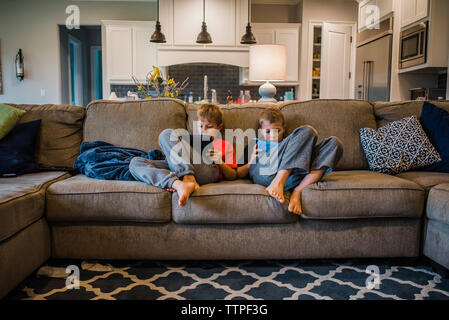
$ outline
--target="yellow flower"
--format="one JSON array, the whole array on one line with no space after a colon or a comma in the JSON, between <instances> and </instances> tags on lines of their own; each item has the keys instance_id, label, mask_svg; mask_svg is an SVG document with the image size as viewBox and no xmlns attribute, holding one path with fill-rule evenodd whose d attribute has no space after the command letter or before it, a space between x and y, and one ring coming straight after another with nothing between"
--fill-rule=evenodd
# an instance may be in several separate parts
<instances>
[{"instance_id":1,"label":"yellow flower","mask_svg":"<svg viewBox=\"0 0 449 320\"><path fill-rule=\"evenodd\" d=\"M138 88L138 90L141 90L142 89L142 85L139 85Z\"/></svg>"},{"instance_id":2,"label":"yellow flower","mask_svg":"<svg viewBox=\"0 0 449 320\"><path fill-rule=\"evenodd\" d=\"M168 80L168 84L171 85L169 84L174 84L175 82L173 78L172 78Z\"/></svg>"},{"instance_id":3,"label":"yellow flower","mask_svg":"<svg viewBox=\"0 0 449 320\"><path fill-rule=\"evenodd\" d=\"M160 69L158 67L154 66L153 67L153 71L150 78L150 81L153 81L160 77Z\"/></svg>"},{"instance_id":4,"label":"yellow flower","mask_svg":"<svg viewBox=\"0 0 449 320\"><path fill-rule=\"evenodd\" d=\"M169 96L169 92L165 92L164 96L168 96L167 97Z\"/></svg>"},{"instance_id":5,"label":"yellow flower","mask_svg":"<svg viewBox=\"0 0 449 320\"><path fill-rule=\"evenodd\" d=\"M146 96L145 99L151 99L153 97L149 96Z\"/></svg>"},{"instance_id":6,"label":"yellow flower","mask_svg":"<svg viewBox=\"0 0 449 320\"><path fill-rule=\"evenodd\" d=\"M171 93L171 97L173 98L174 97L174 93Z\"/></svg>"}]
</instances>

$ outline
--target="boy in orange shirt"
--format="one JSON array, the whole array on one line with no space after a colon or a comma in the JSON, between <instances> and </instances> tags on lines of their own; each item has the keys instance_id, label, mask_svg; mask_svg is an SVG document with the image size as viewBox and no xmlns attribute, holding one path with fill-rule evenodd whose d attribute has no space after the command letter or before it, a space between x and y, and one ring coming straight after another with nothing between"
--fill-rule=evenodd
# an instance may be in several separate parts
<instances>
[{"instance_id":1,"label":"boy in orange shirt","mask_svg":"<svg viewBox=\"0 0 449 320\"><path fill-rule=\"evenodd\" d=\"M237 177L237 168L236 155L231 143L221 139L220 131L223 129L223 117L221 109L217 106L213 104L204 104L199 109L197 113L199 121L197 122L199 134L212 137L212 147L209 155L206 155L207 161L200 155L201 160L200 163L195 163L195 157L194 153L196 152L177 130L169 129L164 130L159 136L159 145L166 157L166 160L151 160L140 157L136 157L131 160L129 168L131 173L135 179L160 188L173 189L179 194L179 206L184 206L187 202L189 197L200 185L217 182L221 180L235 180ZM185 155L189 155L188 160Z\"/></svg>"}]
</instances>

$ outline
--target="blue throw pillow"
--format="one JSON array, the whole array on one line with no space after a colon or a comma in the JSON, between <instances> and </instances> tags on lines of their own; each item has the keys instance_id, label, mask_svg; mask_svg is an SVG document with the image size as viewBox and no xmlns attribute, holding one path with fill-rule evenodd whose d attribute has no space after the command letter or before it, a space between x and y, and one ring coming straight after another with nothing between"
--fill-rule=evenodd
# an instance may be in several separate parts
<instances>
[{"instance_id":1,"label":"blue throw pillow","mask_svg":"<svg viewBox=\"0 0 449 320\"><path fill-rule=\"evenodd\" d=\"M429 171L444 172L449 173L449 113L429 102L424 102L422 113L420 119L421 124L429 139L434 146L438 151L442 160L424 168L421 170Z\"/></svg>"},{"instance_id":2,"label":"blue throw pillow","mask_svg":"<svg viewBox=\"0 0 449 320\"><path fill-rule=\"evenodd\" d=\"M15 176L21 174L39 171L35 162L35 149L40 130L41 120L36 120L30 122L22 123L15 126L5 137L0 140L0 176L3 177Z\"/></svg>"}]
</instances>

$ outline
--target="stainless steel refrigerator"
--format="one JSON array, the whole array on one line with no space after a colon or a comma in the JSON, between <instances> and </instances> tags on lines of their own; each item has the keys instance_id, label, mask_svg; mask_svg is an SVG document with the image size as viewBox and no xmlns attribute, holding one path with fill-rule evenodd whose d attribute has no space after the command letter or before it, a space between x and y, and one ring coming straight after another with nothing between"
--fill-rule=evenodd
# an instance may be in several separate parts
<instances>
[{"instance_id":1,"label":"stainless steel refrigerator","mask_svg":"<svg viewBox=\"0 0 449 320\"><path fill-rule=\"evenodd\" d=\"M387 26L385 23L377 30L366 30L364 34L359 32L358 39L359 43L356 52L355 99L364 100L372 102L379 101L390 101L391 67L392 37L392 17Z\"/></svg>"}]
</instances>

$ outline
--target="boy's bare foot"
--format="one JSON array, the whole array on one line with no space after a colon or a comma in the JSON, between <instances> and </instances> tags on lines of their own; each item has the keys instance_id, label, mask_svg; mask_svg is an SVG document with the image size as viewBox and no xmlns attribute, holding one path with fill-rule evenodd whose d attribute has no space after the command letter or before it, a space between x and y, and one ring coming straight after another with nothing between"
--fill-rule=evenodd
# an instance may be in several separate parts
<instances>
[{"instance_id":1,"label":"boy's bare foot","mask_svg":"<svg viewBox=\"0 0 449 320\"><path fill-rule=\"evenodd\" d=\"M293 190L293 191L290 198L288 208L289 212L296 213L294 214L300 215L302 214L301 199L301 190Z\"/></svg>"},{"instance_id":2,"label":"boy's bare foot","mask_svg":"<svg viewBox=\"0 0 449 320\"><path fill-rule=\"evenodd\" d=\"M178 204L181 207L185 206L188 200L190 195L196 190L196 186L197 184L193 182L188 182L179 180L175 180L177 181L173 182L172 186L177 192L179 197Z\"/></svg>"},{"instance_id":3,"label":"boy's bare foot","mask_svg":"<svg viewBox=\"0 0 449 320\"><path fill-rule=\"evenodd\" d=\"M186 182L191 182L195 184L195 190L200 188L200 187L195 178L193 175L186 175L184 176L183 177L183 181Z\"/></svg>"},{"instance_id":4,"label":"boy's bare foot","mask_svg":"<svg viewBox=\"0 0 449 320\"><path fill-rule=\"evenodd\" d=\"M269 186L266 189L271 196L281 203L284 203L285 199L284 198L284 186L278 185L280 184L274 181L276 180L273 180Z\"/></svg>"},{"instance_id":5,"label":"boy's bare foot","mask_svg":"<svg viewBox=\"0 0 449 320\"><path fill-rule=\"evenodd\" d=\"M284 170L286 169L278 171L278 172L275 177L270 184L266 189L271 196L281 203L285 203L284 193L284 189L286 181L288 177L292 170L290 169Z\"/></svg>"},{"instance_id":6,"label":"boy's bare foot","mask_svg":"<svg viewBox=\"0 0 449 320\"><path fill-rule=\"evenodd\" d=\"M281 203L285 203L284 193L284 189L286 181L292 170L293 169L282 169L284 170L279 170L275 177L270 184L266 189L271 196Z\"/></svg>"}]
</instances>

